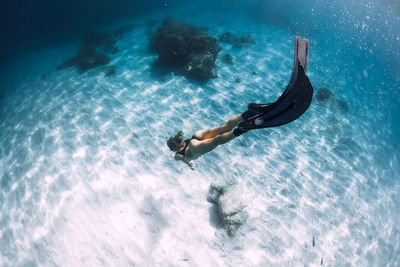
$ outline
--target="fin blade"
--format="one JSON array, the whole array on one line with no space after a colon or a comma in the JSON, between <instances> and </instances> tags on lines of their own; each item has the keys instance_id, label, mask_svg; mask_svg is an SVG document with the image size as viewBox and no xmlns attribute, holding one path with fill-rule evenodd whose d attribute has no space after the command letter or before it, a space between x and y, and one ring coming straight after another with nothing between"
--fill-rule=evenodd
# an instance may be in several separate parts
<instances>
[{"instance_id":1,"label":"fin blade","mask_svg":"<svg viewBox=\"0 0 400 267\"><path fill-rule=\"evenodd\" d=\"M311 103L314 89L309 79L305 73L308 62L309 44L308 40L296 36L295 43L294 63L291 78L287 87L280 97L273 103L269 104L263 113L241 123L241 127L248 129L254 129L280 126L296 120L298 118L307 110Z\"/></svg>"}]
</instances>

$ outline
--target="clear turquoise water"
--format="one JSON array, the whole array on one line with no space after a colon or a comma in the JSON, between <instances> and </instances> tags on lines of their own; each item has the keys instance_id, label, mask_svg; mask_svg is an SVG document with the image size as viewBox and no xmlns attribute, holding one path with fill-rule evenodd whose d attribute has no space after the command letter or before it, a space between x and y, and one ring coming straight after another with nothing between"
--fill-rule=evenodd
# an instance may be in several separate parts
<instances>
[{"instance_id":1,"label":"clear turquoise water","mask_svg":"<svg viewBox=\"0 0 400 267\"><path fill-rule=\"evenodd\" d=\"M172 1L168 8L144 12L139 16L118 21L107 28L133 23L136 27L116 42L119 52L110 58L118 71L108 78L99 68L80 75L74 68L55 72L55 66L75 53L80 41L23 54L8 65L2 76L4 96L0 102L0 266L295 266L306 265L351 266L400 266L400 215L399 92L398 79L399 9L388 2L344 5L340 2L316 1L299 11L294 8L294 1L280 4L272 2L267 6L254 2L237 1L229 5L180 5ZM295 34L310 39L310 52L308 74L316 90L328 87L336 97L324 104L314 100L309 110L298 120L286 126L249 132L197 160L195 172L174 159L166 144L167 138L180 128L189 136L196 130L218 125L244 110L248 102L266 102L277 99L290 78ZM256 44L238 50L223 42L221 54L230 53L234 58L234 65L227 65L217 58L218 77L205 84L191 82L182 77L169 74L162 79L152 74L150 67L156 56L147 51L149 20L161 20L166 14L208 28L208 33L216 37L226 31L252 35ZM205 200L210 183L233 180L242 188L249 218L233 239L211 222L210 204ZM337 101L345 101L350 109L344 111Z\"/></svg>"}]
</instances>

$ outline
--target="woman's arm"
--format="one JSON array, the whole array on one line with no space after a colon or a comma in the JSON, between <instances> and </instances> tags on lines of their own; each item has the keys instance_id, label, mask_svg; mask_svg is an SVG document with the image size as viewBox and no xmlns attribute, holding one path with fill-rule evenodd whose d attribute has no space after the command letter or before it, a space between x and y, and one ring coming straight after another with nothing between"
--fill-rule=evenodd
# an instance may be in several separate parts
<instances>
[{"instance_id":1,"label":"woman's arm","mask_svg":"<svg viewBox=\"0 0 400 267\"><path fill-rule=\"evenodd\" d=\"M180 160L187 164L192 170L195 170L194 163L187 159L187 158L180 154L175 154L175 160Z\"/></svg>"}]
</instances>

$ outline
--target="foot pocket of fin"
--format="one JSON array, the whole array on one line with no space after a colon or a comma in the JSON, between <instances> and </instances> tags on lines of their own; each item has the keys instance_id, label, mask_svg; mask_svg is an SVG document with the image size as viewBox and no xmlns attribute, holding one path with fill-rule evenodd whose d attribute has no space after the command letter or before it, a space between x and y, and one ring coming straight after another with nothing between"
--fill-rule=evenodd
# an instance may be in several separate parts
<instances>
[{"instance_id":1,"label":"foot pocket of fin","mask_svg":"<svg viewBox=\"0 0 400 267\"><path fill-rule=\"evenodd\" d=\"M248 106L248 110L257 114L261 114L267 112L273 108L273 103L260 104L254 103L249 103Z\"/></svg>"}]
</instances>

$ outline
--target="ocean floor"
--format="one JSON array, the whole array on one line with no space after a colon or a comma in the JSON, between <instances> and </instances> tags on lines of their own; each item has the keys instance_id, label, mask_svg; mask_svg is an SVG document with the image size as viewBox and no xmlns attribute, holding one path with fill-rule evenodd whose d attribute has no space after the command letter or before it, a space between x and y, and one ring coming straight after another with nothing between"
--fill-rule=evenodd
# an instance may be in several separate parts
<instances>
[{"instance_id":1,"label":"ocean floor","mask_svg":"<svg viewBox=\"0 0 400 267\"><path fill-rule=\"evenodd\" d=\"M325 63L323 47L311 38L308 74L317 92L322 88L329 88L335 95L326 101L314 99L310 108L300 119L283 127L251 131L197 160L195 172L183 163L175 161L166 144L167 139L181 128L188 138L197 130L216 126L246 110L247 102L273 102L284 89L290 77L293 59L294 35L283 30L243 19L229 22L222 17L201 18L189 14L181 18L195 24L208 27L208 33L215 37L226 31L253 36L255 44L238 49L224 42L217 61L218 78L205 83L194 82L172 73L161 74L153 72L151 66L157 56L147 51L148 35L158 27L147 22L155 19L161 22L162 16L120 22L135 25L116 41L118 52L110 56L116 74L106 76L102 66L81 74L74 67L56 71L57 66L75 53L80 44L70 44L24 58L10 67L20 79L11 92L1 100L0 119L0 266L305 266L371 266L400 265L400 184L398 179L400 172L398 140L384 114L368 109L356 89L365 73L343 72L340 76ZM243 192L248 218L232 238L213 220L212 205L206 200L209 187L212 182L236 182ZM233 64L225 64L220 57L228 53L233 56Z\"/></svg>"}]
</instances>

